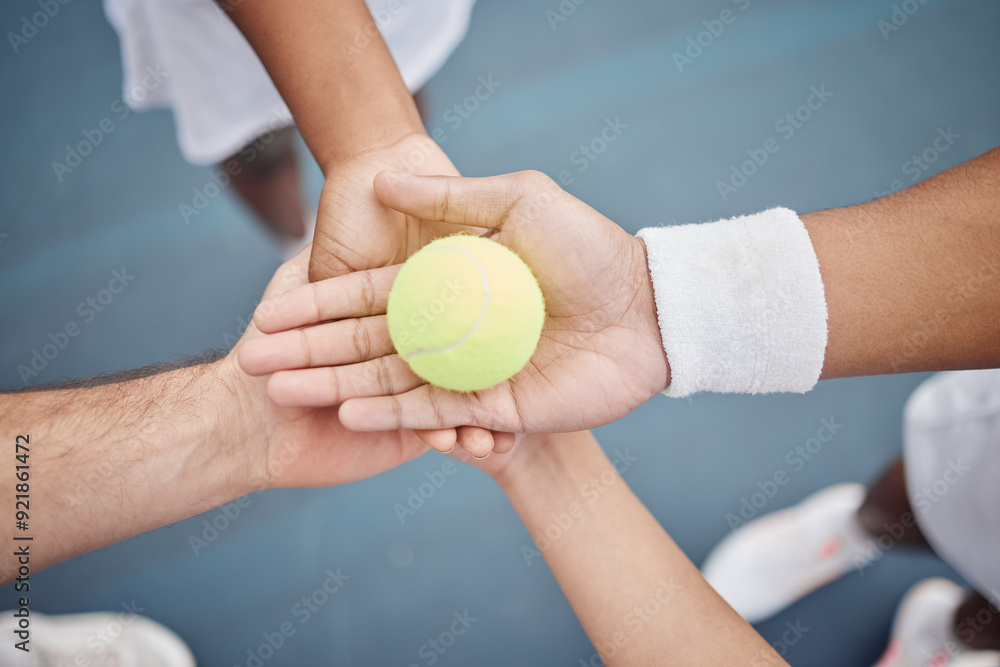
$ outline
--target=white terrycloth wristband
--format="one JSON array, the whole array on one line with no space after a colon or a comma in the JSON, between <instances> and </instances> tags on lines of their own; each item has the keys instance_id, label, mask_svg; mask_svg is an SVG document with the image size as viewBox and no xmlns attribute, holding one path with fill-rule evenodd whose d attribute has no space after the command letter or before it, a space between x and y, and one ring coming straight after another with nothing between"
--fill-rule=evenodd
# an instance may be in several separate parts
<instances>
[{"instance_id":1,"label":"white terrycloth wristband","mask_svg":"<svg viewBox=\"0 0 1000 667\"><path fill-rule=\"evenodd\" d=\"M645 242L664 347L671 370L671 382L664 394L680 398L699 391L738 393L806 392L816 384L822 370L827 340L827 306L818 261L807 231L796 213L783 207L710 223L643 229L636 235Z\"/></svg>"}]
</instances>

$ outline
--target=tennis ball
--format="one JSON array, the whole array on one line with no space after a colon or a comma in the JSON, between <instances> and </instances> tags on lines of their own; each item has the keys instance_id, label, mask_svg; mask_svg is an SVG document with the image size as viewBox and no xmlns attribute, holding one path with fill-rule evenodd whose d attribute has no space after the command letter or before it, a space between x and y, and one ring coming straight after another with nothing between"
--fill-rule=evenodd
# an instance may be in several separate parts
<instances>
[{"instance_id":1,"label":"tennis ball","mask_svg":"<svg viewBox=\"0 0 1000 667\"><path fill-rule=\"evenodd\" d=\"M529 361L539 341L544 320L544 301L539 285L526 264L514 253L496 242L476 236L456 235L435 240L410 257L400 269L390 292L387 309L387 319L390 336L399 355L419 377L431 384L451 390L467 392L486 389L512 377Z\"/></svg>"}]
</instances>

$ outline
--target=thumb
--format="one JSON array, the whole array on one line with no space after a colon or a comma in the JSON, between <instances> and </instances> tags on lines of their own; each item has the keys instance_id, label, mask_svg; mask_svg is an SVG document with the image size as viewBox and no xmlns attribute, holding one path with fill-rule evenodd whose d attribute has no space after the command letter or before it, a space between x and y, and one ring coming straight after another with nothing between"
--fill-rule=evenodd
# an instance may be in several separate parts
<instances>
[{"instance_id":1,"label":"thumb","mask_svg":"<svg viewBox=\"0 0 1000 667\"><path fill-rule=\"evenodd\" d=\"M401 212L424 220L439 221L462 225L499 229L507 215L525 192L525 180L523 173L519 173L483 178L470 178L439 176L419 176L390 172L381 172L374 178L374 189L378 198L387 206Z\"/></svg>"}]
</instances>

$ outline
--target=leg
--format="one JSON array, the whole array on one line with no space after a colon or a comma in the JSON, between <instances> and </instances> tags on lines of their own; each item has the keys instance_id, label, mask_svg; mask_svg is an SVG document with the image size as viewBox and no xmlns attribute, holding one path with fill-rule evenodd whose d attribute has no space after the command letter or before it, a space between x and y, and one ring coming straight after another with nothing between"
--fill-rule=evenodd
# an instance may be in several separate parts
<instances>
[{"instance_id":1,"label":"leg","mask_svg":"<svg viewBox=\"0 0 1000 667\"><path fill-rule=\"evenodd\" d=\"M880 477L870 486L862 506L858 510L857 517L862 526L874 537L889 536L896 543L923 548L931 548L916 522L906 491L903 459L899 458L884 470Z\"/></svg>"},{"instance_id":2,"label":"leg","mask_svg":"<svg viewBox=\"0 0 1000 667\"><path fill-rule=\"evenodd\" d=\"M304 220L305 216L299 167L293 148L294 131L291 126L274 132L269 142L262 137L226 161L235 160L240 166L239 172L232 176L232 183L237 193L271 229L282 235L297 238L302 237L305 232Z\"/></svg>"},{"instance_id":3,"label":"leg","mask_svg":"<svg viewBox=\"0 0 1000 667\"><path fill-rule=\"evenodd\" d=\"M972 590L957 610L954 619L956 635L972 648L977 649L1000 650L1000 611L987 600L984 596Z\"/></svg>"}]
</instances>

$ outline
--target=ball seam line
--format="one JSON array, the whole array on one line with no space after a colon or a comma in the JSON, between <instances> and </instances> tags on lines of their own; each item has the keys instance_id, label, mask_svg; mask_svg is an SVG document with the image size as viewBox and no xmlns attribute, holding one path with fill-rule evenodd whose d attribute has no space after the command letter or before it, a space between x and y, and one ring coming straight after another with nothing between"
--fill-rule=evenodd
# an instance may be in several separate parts
<instances>
[{"instance_id":1,"label":"ball seam line","mask_svg":"<svg viewBox=\"0 0 1000 667\"><path fill-rule=\"evenodd\" d=\"M463 248L456 246L442 246L425 249L429 250L455 250L467 256L476 266L479 270L482 278L484 298L481 309L476 319L467 331L456 341L446 346L437 348L427 348L419 347L406 355L407 362L420 354L447 352L464 344L475 332L484 320L491 301L491 296L489 278L484 266L474 254Z\"/></svg>"}]
</instances>

